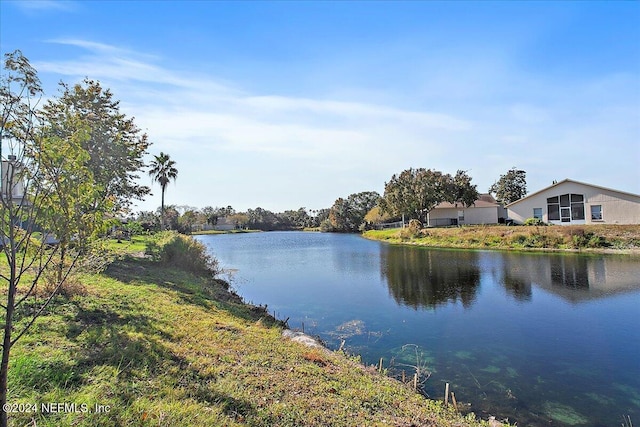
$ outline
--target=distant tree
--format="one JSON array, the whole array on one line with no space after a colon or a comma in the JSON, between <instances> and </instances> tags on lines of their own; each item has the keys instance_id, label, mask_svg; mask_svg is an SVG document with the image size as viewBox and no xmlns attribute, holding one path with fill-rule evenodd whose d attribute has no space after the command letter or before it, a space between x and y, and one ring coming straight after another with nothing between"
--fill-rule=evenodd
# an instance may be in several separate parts
<instances>
[{"instance_id":1,"label":"distant tree","mask_svg":"<svg viewBox=\"0 0 640 427\"><path fill-rule=\"evenodd\" d=\"M144 166L143 158L150 144L147 136L136 126L133 118L128 118L120 112L119 101L113 99L113 93L108 89L103 89L99 82L85 78L81 83L71 86L61 82L62 95L47 102L43 109L42 114L50 126L49 133L64 139L70 137L75 130L65 125L68 117L78 117L88 128L88 137L81 142L81 146L90 155L86 165L91 172L98 192L93 201L93 209L111 210L115 217L134 200L142 200L150 191L149 187L138 184L138 174Z\"/></svg>"},{"instance_id":2,"label":"distant tree","mask_svg":"<svg viewBox=\"0 0 640 427\"><path fill-rule=\"evenodd\" d=\"M349 205L346 199L338 198L334 203L330 210L329 215L329 223L331 227L331 231L338 231L342 232L349 231L355 226L352 222L352 217Z\"/></svg>"},{"instance_id":3,"label":"distant tree","mask_svg":"<svg viewBox=\"0 0 640 427\"><path fill-rule=\"evenodd\" d=\"M214 227L217 223L219 218L218 212L213 207L209 206L207 206L201 210L202 215L204 216L205 220L206 223Z\"/></svg>"},{"instance_id":4,"label":"distant tree","mask_svg":"<svg viewBox=\"0 0 640 427\"><path fill-rule=\"evenodd\" d=\"M394 216L406 215L408 219L417 219L425 223L428 213L438 204L446 199L445 194L447 188L451 189L450 178L438 171L421 168L416 169L410 168L397 175L394 174L389 182L385 184L385 192L380 204L383 211Z\"/></svg>"},{"instance_id":5,"label":"distant tree","mask_svg":"<svg viewBox=\"0 0 640 427\"><path fill-rule=\"evenodd\" d=\"M516 201L522 198L527 194L526 181L526 172L513 167L505 175L501 175L498 181L493 184L489 189L489 192L493 194L498 202L508 204Z\"/></svg>"},{"instance_id":6,"label":"distant tree","mask_svg":"<svg viewBox=\"0 0 640 427\"><path fill-rule=\"evenodd\" d=\"M221 208L216 208L218 211L220 216L230 216L235 214L236 213L235 209L231 206L229 204L229 206Z\"/></svg>"},{"instance_id":7,"label":"distant tree","mask_svg":"<svg viewBox=\"0 0 640 427\"><path fill-rule=\"evenodd\" d=\"M130 220L126 222L127 223L123 225L124 231L125 229L129 236L141 235L144 231L144 229L141 223L133 219L130 219Z\"/></svg>"},{"instance_id":8,"label":"distant tree","mask_svg":"<svg viewBox=\"0 0 640 427\"><path fill-rule=\"evenodd\" d=\"M368 211L363 220L368 224L378 224L382 223L389 222L396 218L387 213L383 213L379 206L375 206Z\"/></svg>"},{"instance_id":9,"label":"distant tree","mask_svg":"<svg viewBox=\"0 0 640 427\"><path fill-rule=\"evenodd\" d=\"M179 171L175 167L175 161L171 160L169 155L162 152L158 155L154 156L154 160L150 164L151 168L149 174L154 182L158 182L161 187L161 229L164 229L164 214L165 192L167 186L171 180L176 180Z\"/></svg>"},{"instance_id":10,"label":"distant tree","mask_svg":"<svg viewBox=\"0 0 640 427\"><path fill-rule=\"evenodd\" d=\"M248 209L246 213L248 217L248 221L247 223L248 227L252 229L268 231L272 230L276 230L280 228L280 220L276 214L268 210L258 207L255 209Z\"/></svg>"},{"instance_id":11,"label":"distant tree","mask_svg":"<svg viewBox=\"0 0 640 427\"><path fill-rule=\"evenodd\" d=\"M164 211L161 211L161 208L158 208L158 216L161 221L161 229L179 230L179 222L180 214L175 205L169 205L164 207Z\"/></svg>"},{"instance_id":12,"label":"distant tree","mask_svg":"<svg viewBox=\"0 0 640 427\"><path fill-rule=\"evenodd\" d=\"M449 175L447 177L449 181L449 186L444 195L445 200L453 204L460 203L465 207L468 207L474 204L479 197L479 193L477 190L477 186L471 184L472 178L468 175L466 171L458 170L454 178Z\"/></svg>"},{"instance_id":13,"label":"distant tree","mask_svg":"<svg viewBox=\"0 0 640 427\"><path fill-rule=\"evenodd\" d=\"M329 221L332 231L347 232L353 232L358 231L367 213L380 201L380 196L377 192L369 191L365 192L351 194L347 199L340 198L335 201L329 212Z\"/></svg>"},{"instance_id":14,"label":"distant tree","mask_svg":"<svg viewBox=\"0 0 640 427\"><path fill-rule=\"evenodd\" d=\"M297 210L288 210L276 215L281 219L281 223L288 228L299 229L304 228L310 226L311 220L307 211L303 206Z\"/></svg>"},{"instance_id":15,"label":"distant tree","mask_svg":"<svg viewBox=\"0 0 640 427\"><path fill-rule=\"evenodd\" d=\"M354 221L359 226L363 221L366 214L375 206L376 206L381 198L380 194L374 191L367 191L365 192L355 193L350 195L347 200L350 207L351 208Z\"/></svg>"},{"instance_id":16,"label":"distant tree","mask_svg":"<svg viewBox=\"0 0 640 427\"><path fill-rule=\"evenodd\" d=\"M330 224L328 221L330 209L328 208L321 209L312 211L312 215L310 217L310 227L321 227L321 224L326 221L328 225L324 231L328 231L330 228Z\"/></svg>"},{"instance_id":17,"label":"distant tree","mask_svg":"<svg viewBox=\"0 0 640 427\"><path fill-rule=\"evenodd\" d=\"M233 223L235 228L240 229L246 227L249 221L249 216L245 213L240 213L242 212L236 213L234 210L234 213L228 216L228 219Z\"/></svg>"},{"instance_id":18,"label":"distant tree","mask_svg":"<svg viewBox=\"0 0 640 427\"><path fill-rule=\"evenodd\" d=\"M191 209L184 212L178 219L179 231L185 234L189 234L193 231L193 227L196 225L198 218L198 213L196 209Z\"/></svg>"},{"instance_id":19,"label":"distant tree","mask_svg":"<svg viewBox=\"0 0 640 427\"><path fill-rule=\"evenodd\" d=\"M455 204L459 203L466 207L472 205L479 197L477 186L471 184L471 178L466 171L458 170L455 176L430 169L420 168L416 169L410 168L397 175L393 175L390 181L385 184L385 193L379 204L381 213L394 217L405 215L405 219L417 219L425 224L429 212L440 203L445 201Z\"/></svg>"},{"instance_id":20,"label":"distant tree","mask_svg":"<svg viewBox=\"0 0 640 427\"><path fill-rule=\"evenodd\" d=\"M136 220L141 224L143 230L148 231L153 231L159 228L160 221L160 217L155 212L147 211L143 211L138 213Z\"/></svg>"}]
</instances>

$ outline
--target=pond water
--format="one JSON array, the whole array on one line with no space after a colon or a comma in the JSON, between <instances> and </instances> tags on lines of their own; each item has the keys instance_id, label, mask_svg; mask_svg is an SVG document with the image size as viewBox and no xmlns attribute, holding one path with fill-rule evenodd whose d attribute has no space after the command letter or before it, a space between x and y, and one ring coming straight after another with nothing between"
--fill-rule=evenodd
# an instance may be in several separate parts
<instances>
[{"instance_id":1,"label":"pond water","mask_svg":"<svg viewBox=\"0 0 640 427\"><path fill-rule=\"evenodd\" d=\"M489 414L525 426L621 426L625 416L640 425L640 263L638 257L624 256L445 250L387 245L352 235L293 232L273 232L198 236L231 274L233 286L246 301L267 306L269 311L295 328L320 337L333 350L343 345L348 353L361 355L364 363L377 364L382 357L390 373L413 378L417 366L420 370L420 390L430 397L443 399L446 382L458 401L472 404L469 409L485 419Z\"/></svg>"}]
</instances>

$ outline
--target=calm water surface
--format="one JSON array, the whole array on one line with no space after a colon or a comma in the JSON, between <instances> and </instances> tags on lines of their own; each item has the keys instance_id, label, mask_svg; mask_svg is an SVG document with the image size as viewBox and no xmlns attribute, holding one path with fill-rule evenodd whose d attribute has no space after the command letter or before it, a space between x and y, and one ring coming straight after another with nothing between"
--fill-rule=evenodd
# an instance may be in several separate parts
<instances>
[{"instance_id":1,"label":"calm water surface","mask_svg":"<svg viewBox=\"0 0 640 427\"><path fill-rule=\"evenodd\" d=\"M249 302L265 305L281 319L288 318L290 326L318 336L334 349L344 341L348 353L360 354L366 363L378 363L381 356L392 373L412 375L419 365L423 392L433 398L442 397L445 383L449 382L457 400L471 403L470 409L480 416L489 414L526 426L622 426L624 415L640 425L640 259L624 256L513 253L505 252L445 250L394 246L369 241L353 235L292 232L275 232L226 235L197 236L232 274L233 287Z\"/></svg>"}]
</instances>

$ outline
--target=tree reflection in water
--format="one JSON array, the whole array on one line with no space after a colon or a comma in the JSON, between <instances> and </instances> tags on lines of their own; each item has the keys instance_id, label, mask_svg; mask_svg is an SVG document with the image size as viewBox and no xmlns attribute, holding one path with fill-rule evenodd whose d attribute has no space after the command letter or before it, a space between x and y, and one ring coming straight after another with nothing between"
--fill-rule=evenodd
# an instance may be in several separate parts
<instances>
[{"instance_id":1,"label":"tree reflection in water","mask_svg":"<svg viewBox=\"0 0 640 427\"><path fill-rule=\"evenodd\" d=\"M432 308L451 302L461 301L465 308L470 307L475 300L481 275L478 260L479 256L477 252L470 251L438 250L396 246L384 246L381 252L381 268L383 277L386 278L390 293L398 303L415 309L424 308Z\"/></svg>"}]
</instances>

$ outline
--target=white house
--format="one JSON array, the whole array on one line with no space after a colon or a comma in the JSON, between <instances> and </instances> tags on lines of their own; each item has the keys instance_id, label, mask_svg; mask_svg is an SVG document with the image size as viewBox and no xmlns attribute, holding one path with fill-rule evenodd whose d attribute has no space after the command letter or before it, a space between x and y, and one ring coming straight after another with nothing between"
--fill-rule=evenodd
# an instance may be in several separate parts
<instances>
[{"instance_id":1,"label":"white house","mask_svg":"<svg viewBox=\"0 0 640 427\"><path fill-rule=\"evenodd\" d=\"M432 209L428 214L428 226L468 225L489 224L497 224L504 221L507 216L506 209L500 204L489 194L480 194L473 206L465 207L461 204L454 204L447 202L442 202Z\"/></svg>"},{"instance_id":2,"label":"white house","mask_svg":"<svg viewBox=\"0 0 640 427\"><path fill-rule=\"evenodd\" d=\"M507 205L509 218L520 224L529 218L538 218L546 223L562 225L591 224L640 224L640 195L620 191L567 179L550 186Z\"/></svg>"},{"instance_id":3,"label":"white house","mask_svg":"<svg viewBox=\"0 0 640 427\"><path fill-rule=\"evenodd\" d=\"M15 203L20 204L24 196L25 189L24 182L21 176L21 170L20 166L16 164L15 156L9 156L9 160L2 160L0 164L0 173L1 177L0 182L0 198L1 198L7 201L11 199Z\"/></svg>"},{"instance_id":4,"label":"white house","mask_svg":"<svg viewBox=\"0 0 640 427\"><path fill-rule=\"evenodd\" d=\"M236 229L235 222L233 221L229 218L225 216L226 217L220 217L218 220L216 224L213 228L214 230L223 231L227 231Z\"/></svg>"}]
</instances>

